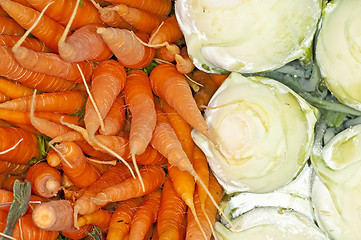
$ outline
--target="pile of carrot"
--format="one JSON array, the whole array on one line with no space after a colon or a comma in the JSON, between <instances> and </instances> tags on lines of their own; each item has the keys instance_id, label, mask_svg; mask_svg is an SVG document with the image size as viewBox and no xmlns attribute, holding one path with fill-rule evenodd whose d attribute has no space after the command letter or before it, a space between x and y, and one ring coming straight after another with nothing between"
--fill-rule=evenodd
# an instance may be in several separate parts
<instances>
[{"instance_id":1,"label":"pile of carrot","mask_svg":"<svg viewBox=\"0 0 361 240\"><path fill-rule=\"evenodd\" d=\"M10 204L13 200L12 189L15 180L31 182L32 193L27 213L19 219L12 237L16 239L56 239L60 234L70 239L82 239L95 229L100 229L101 235L107 239L211 239L217 213L222 214L219 204L223 195L223 190L208 167L206 156L194 143L191 136L192 129L196 129L213 142L213 136L203 118L202 111L225 77L206 73L196 69L188 55L184 39L172 10L174 3L170 0L41 0L0 0L0 219L0 234L4 230ZM190 81L197 85L199 90L190 87Z\"/></svg>"}]
</instances>

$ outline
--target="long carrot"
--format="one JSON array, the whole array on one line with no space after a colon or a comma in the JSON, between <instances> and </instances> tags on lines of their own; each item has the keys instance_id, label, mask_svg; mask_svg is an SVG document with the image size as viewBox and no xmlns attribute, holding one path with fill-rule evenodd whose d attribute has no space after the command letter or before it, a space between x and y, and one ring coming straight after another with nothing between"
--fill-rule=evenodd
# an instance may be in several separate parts
<instances>
[{"instance_id":1,"label":"long carrot","mask_svg":"<svg viewBox=\"0 0 361 240\"><path fill-rule=\"evenodd\" d=\"M61 175L57 170L50 166L45 162L41 162L30 167L26 174L26 178L25 179L31 182L31 188L34 193L38 195L43 197L48 198L52 197L56 195L60 189L61 181Z\"/></svg>"},{"instance_id":2,"label":"long carrot","mask_svg":"<svg viewBox=\"0 0 361 240\"><path fill-rule=\"evenodd\" d=\"M157 228L158 236L159 234L159 239L164 240L176 240L180 239L180 230L181 224L184 218L185 218L185 214L187 207L184 201L179 197L174 188L172 181L168 178L164 182L163 189L159 210Z\"/></svg>"},{"instance_id":3,"label":"long carrot","mask_svg":"<svg viewBox=\"0 0 361 240\"><path fill-rule=\"evenodd\" d=\"M23 35L25 31L23 27L22 27L15 21L11 18L7 17L1 17L0 15L0 34L9 35L15 35L19 36Z\"/></svg>"},{"instance_id":4,"label":"long carrot","mask_svg":"<svg viewBox=\"0 0 361 240\"><path fill-rule=\"evenodd\" d=\"M42 41L51 49L57 53L58 47L58 42L65 28L61 24L50 18L46 16L42 17L38 25L36 26L32 32L34 36L35 36ZM20 25L25 29L29 29L33 25L37 18L40 14L37 10L9 0L1 0L0 3L1 7Z\"/></svg>"},{"instance_id":5,"label":"long carrot","mask_svg":"<svg viewBox=\"0 0 361 240\"><path fill-rule=\"evenodd\" d=\"M27 37L21 45L29 49L39 52L50 52L50 50L44 43L39 40L35 38ZM21 37L20 36L8 35L0 35L0 45L3 46L8 46L12 47L13 46L18 42Z\"/></svg>"},{"instance_id":6,"label":"long carrot","mask_svg":"<svg viewBox=\"0 0 361 240\"><path fill-rule=\"evenodd\" d=\"M115 210L112 215L107 236L107 240L119 240L124 239L125 235L129 233L131 221L137 209L141 202L141 198L135 198L120 202Z\"/></svg>"},{"instance_id":7,"label":"long carrot","mask_svg":"<svg viewBox=\"0 0 361 240\"><path fill-rule=\"evenodd\" d=\"M35 72L24 68L19 65L16 61L10 47L0 46L0 60L2 63L0 66L0 75L12 80L15 80L19 82L28 87L35 88L42 91L48 92L59 91L63 91L72 89L76 84L61 78L52 76L45 74Z\"/></svg>"},{"instance_id":8,"label":"long carrot","mask_svg":"<svg viewBox=\"0 0 361 240\"><path fill-rule=\"evenodd\" d=\"M110 28L98 28L97 32L99 33L122 65L129 68L143 68L149 65L152 61L154 57L155 53L154 49L144 46L135 36L132 32L126 29ZM148 37L145 33L137 32L137 37L144 41L147 41Z\"/></svg>"},{"instance_id":9,"label":"long carrot","mask_svg":"<svg viewBox=\"0 0 361 240\"><path fill-rule=\"evenodd\" d=\"M101 192L97 194L94 198L90 198L92 202L100 206L104 206L110 202L122 201L127 199L139 197L143 196L152 192L158 188L163 184L165 176L165 172L160 166L154 165L144 166L140 169L140 174L144 182L144 187L145 191L142 190L142 187L138 178L130 178L119 184L109 187L105 189Z\"/></svg>"},{"instance_id":10,"label":"long carrot","mask_svg":"<svg viewBox=\"0 0 361 240\"><path fill-rule=\"evenodd\" d=\"M150 75L150 79L153 91L157 95L164 100L171 106L193 127L208 138L208 139L213 140L213 138L207 125L197 106L193 97L192 92L183 74L179 73L175 67L175 66L168 64L161 64L156 66L153 70Z\"/></svg>"},{"instance_id":11,"label":"long carrot","mask_svg":"<svg viewBox=\"0 0 361 240\"><path fill-rule=\"evenodd\" d=\"M88 224L94 225L100 227L100 228L102 232L106 232L108 230L110 222L111 216L112 215L109 211L101 209L99 209L94 212L89 214L86 214L77 219L77 223L78 227L81 227Z\"/></svg>"},{"instance_id":12,"label":"long carrot","mask_svg":"<svg viewBox=\"0 0 361 240\"><path fill-rule=\"evenodd\" d=\"M123 4L127 5L131 7L138 8L155 14L162 15L167 15L170 13L172 5L170 0L110 0L107 2L110 2L116 4Z\"/></svg>"},{"instance_id":13,"label":"long carrot","mask_svg":"<svg viewBox=\"0 0 361 240\"><path fill-rule=\"evenodd\" d=\"M13 99L16 98L24 97L25 96L29 96L33 94L33 89L30 88L20 84L20 83L6 79L7 78L0 77L0 91L6 95Z\"/></svg>"},{"instance_id":14,"label":"long carrot","mask_svg":"<svg viewBox=\"0 0 361 240\"><path fill-rule=\"evenodd\" d=\"M109 110L105 118L104 119L104 129L99 128L99 134L104 135L116 135L119 131L124 121L125 115L126 106L125 105L124 98L122 95L118 95L113 104Z\"/></svg>"},{"instance_id":15,"label":"long carrot","mask_svg":"<svg viewBox=\"0 0 361 240\"><path fill-rule=\"evenodd\" d=\"M133 217L130 229L129 239L136 240L143 240L148 231L151 227L152 224L156 221L161 197L161 193L163 192L159 189L145 196L141 204L136 212Z\"/></svg>"},{"instance_id":16,"label":"long carrot","mask_svg":"<svg viewBox=\"0 0 361 240\"><path fill-rule=\"evenodd\" d=\"M21 164L27 164L30 159L34 157L37 158L40 156L39 149L38 141L36 136L26 131L19 128L11 127L0 127L0 152L9 149L15 145L16 145L15 149L3 154L0 154L0 160ZM17 146L16 144L21 140L21 141Z\"/></svg>"},{"instance_id":17,"label":"long carrot","mask_svg":"<svg viewBox=\"0 0 361 240\"><path fill-rule=\"evenodd\" d=\"M83 26L93 23L102 23L96 8L87 0L83 0L80 9L79 7L74 20L72 24L72 29L77 29ZM71 17L72 12L71 10L75 8L76 0L61 1L57 0L49 7L50 8L46 11L46 15L51 18L64 25L66 25ZM33 6L33 7L39 11L42 11L45 7L45 6L51 2L51 0L27 0L27 2Z\"/></svg>"}]
</instances>

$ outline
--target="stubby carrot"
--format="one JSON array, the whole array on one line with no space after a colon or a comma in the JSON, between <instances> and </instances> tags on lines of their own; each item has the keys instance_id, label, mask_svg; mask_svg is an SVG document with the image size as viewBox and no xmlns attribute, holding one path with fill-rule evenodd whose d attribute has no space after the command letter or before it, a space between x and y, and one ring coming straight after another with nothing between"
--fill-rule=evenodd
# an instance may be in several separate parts
<instances>
[{"instance_id":1,"label":"stubby carrot","mask_svg":"<svg viewBox=\"0 0 361 240\"><path fill-rule=\"evenodd\" d=\"M106 232L108 230L111 217L112 214L109 211L101 209L99 209L94 212L89 214L84 215L79 218L78 217L77 223L78 227L81 227L87 224L98 226L102 232Z\"/></svg>"},{"instance_id":2,"label":"stubby carrot","mask_svg":"<svg viewBox=\"0 0 361 240\"><path fill-rule=\"evenodd\" d=\"M8 17L4 17L0 16L0 34L9 35L15 35L19 36L23 35L25 31L23 27L22 27L15 21L12 18Z\"/></svg>"},{"instance_id":3,"label":"stubby carrot","mask_svg":"<svg viewBox=\"0 0 361 240\"><path fill-rule=\"evenodd\" d=\"M58 167L61 163L61 158L58 154L54 149L50 149L48 152L48 153L46 157L47 162L49 165L50 166L54 168Z\"/></svg>"},{"instance_id":4,"label":"stubby carrot","mask_svg":"<svg viewBox=\"0 0 361 240\"><path fill-rule=\"evenodd\" d=\"M159 48L156 49L156 55L157 61L159 59L164 62L164 61L170 63L175 61L175 56L176 54L180 54L180 49L177 45L173 44L169 44L169 45Z\"/></svg>"}]
</instances>

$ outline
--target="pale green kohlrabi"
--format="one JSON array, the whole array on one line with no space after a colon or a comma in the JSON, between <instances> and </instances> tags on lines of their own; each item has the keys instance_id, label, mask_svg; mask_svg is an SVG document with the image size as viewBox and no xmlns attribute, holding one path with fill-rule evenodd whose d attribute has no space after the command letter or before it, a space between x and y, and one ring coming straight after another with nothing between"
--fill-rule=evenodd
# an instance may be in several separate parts
<instances>
[{"instance_id":1,"label":"pale green kohlrabi","mask_svg":"<svg viewBox=\"0 0 361 240\"><path fill-rule=\"evenodd\" d=\"M316 51L316 58L325 82L330 90L339 101L358 110L361 110L361 29L360 25L361 21L361 5L359 0L338 0L328 3L324 10L324 16L322 22L322 26L317 40Z\"/></svg>"},{"instance_id":2,"label":"pale green kohlrabi","mask_svg":"<svg viewBox=\"0 0 361 240\"><path fill-rule=\"evenodd\" d=\"M318 110L310 105L298 95L286 86L272 79L260 77L245 77L238 73L233 72L218 89L212 98L205 112L205 119L215 139L215 145L196 131L191 132L195 142L201 148L206 155L210 166L215 175L227 193L242 192L250 192L261 193L274 191L294 179L309 158L313 141L314 127L318 117Z\"/></svg>"},{"instance_id":3,"label":"pale green kohlrabi","mask_svg":"<svg viewBox=\"0 0 361 240\"><path fill-rule=\"evenodd\" d=\"M220 240L238 240L242 239L263 240L269 239L286 240L328 240L329 238L318 228L314 222L307 217L297 212L290 209L285 209L269 207L259 207L261 208L256 208L238 217L232 221L234 226L233 231L227 228L219 222L216 222L215 227L216 236Z\"/></svg>"},{"instance_id":4,"label":"pale green kohlrabi","mask_svg":"<svg viewBox=\"0 0 361 240\"><path fill-rule=\"evenodd\" d=\"M316 218L321 228L328 232L332 239L337 240L343 240L347 239L360 240L361 236L360 232L361 226L361 158L360 150L361 148L361 125L356 125L350 127L334 136L323 148L315 144L311 159L317 176L314 181L312 191L312 199L315 211Z\"/></svg>"},{"instance_id":5,"label":"pale green kohlrabi","mask_svg":"<svg viewBox=\"0 0 361 240\"><path fill-rule=\"evenodd\" d=\"M321 0L203 0L176 0L175 11L179 25L184 35L187 45L188 53L196 66L200 69L210 72L235 71L242 73L251 73L267 71L276 69L295 59L308 59L311 54L310 49L318 21L321 15Z\"/></svg>"}]
</instances>

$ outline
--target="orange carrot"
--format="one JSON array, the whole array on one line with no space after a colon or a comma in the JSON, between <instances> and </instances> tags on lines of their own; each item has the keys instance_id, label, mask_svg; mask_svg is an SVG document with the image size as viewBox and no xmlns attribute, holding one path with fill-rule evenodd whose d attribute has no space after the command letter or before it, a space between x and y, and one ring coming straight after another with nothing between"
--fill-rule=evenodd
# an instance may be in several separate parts
<instances>
[{"instance_id":1,"label":"orange carrot","mask_svg":"<svg viewBox=\"0 0 361 240\"><path fill-rule=\"evenodd\" d=\"M1 6L0 9L0 16L4 17L8 17L8 15L2 8Z\"/></svg>"},{"instance_id":2,"label":"orange carrot","mask_svg":"<svg viewBox=\"0 0 361 240\"><path fill-rule=\"evenodd\" d=\"M12 175L14 176L9 176L3 181L2 186L1 188L5 190L11 191L12 193L14 185L14 184L16 180L17 180L22 183L24 182L24 177L23 177L19 175Z\"/></svg>"},{"instance_id":3,"label":"orange carrot","mask_svg":"<svg viewBox=\"0 0 361 240\"><path fill-rule=\"evenodd\" d=\"M208 139L213 140L213 138L207 125L197 106L193 97L192 92L185 78L182 74L178 72L174 65L167 64L161 64L156 66L153 70L150 75L150 79L153 91L156 95L163 99L179 113L190 125L208 138Z\"/></svg>"},{"instance_id":4,"label":"orange carrot","mask_svg":"<svg viewBox=\"0 0 361 240\"><path fill-rule=\"evenodd\" d=\"M31 240L53 240L57 239L57 237L59 233L55 231L47 231L37 227L34 223L33 223L31 214L24 214L18 221L15 227L14 232L12 236L14 239ZM4 231L7 219L8 212L0 210L0 232Z\"/></svg>"},{"instance_id":5,"label":"orange carrot","mask_svg":"<svg viewBox=\"0 0 361 240\"><path fill-rule=\"evenodd\" d=\"M36 26L32 32L34 36L35 36L40 40L44 42L49 48L56 52L57 52L58 48L57 44L65 28L61 24L50 18L44 15L40 20L39 24ZM9 0L1 0L0 3L1 7L20 25L25 29L29 29L33 25L37 18L40 14L37 10Z\"/></svg>"},{"instance_id":6,"label":"orange carrot","mask_svg":"<svg viewBox=\"0 0 361 240\"><path fill-rule=\"evenodd\" d=\"M139 155L137 155L136 161L138 165L165 165L167 162L166 158L150 145L148 145L143 153ZM128 161L132 161L132 158L130 157L127 159L126 160Z\"/></svg>"},{"instance_id":7,"label":"orange carrot","mask_svg":"<svg viewBox=\"0 0 361 240\"><path fill-rule=\"evenodd\" d=\"M12 191L4 190L5 189L0 189L0 203L2 206L0 205L0 210L9 211L10 207L11 204L14 199L14 196ZM31 195L30 198L28 209L28 210L31 209L41 202L42 199L38 196L34 195Z\"/></svg>"},{"instance_id":8,"label":"orange carrot","mask_svg":"<svg viewBox=\"0 0 361 240\"><path fill-rule=\"evenodd\" d=\"M99 209L94 212L89 214L84 215L77 219L77 223L78 227L81 227L88 224L94 225L100 227L100 228L102 232L106 232L108 230L110 222L111 217L111 213L109 211L101 209Z\"/></svg>"},{"instance_id":9,"label":"orange carrot","mask_svg":"<svg viewBox=\"0 0 361 240\"><path fill-rule=\"evenodd\" d=\"M175 60L175 56L176 54L180 54L180 50L178 46L174 44L170 44L170 45L159 48L156 49L156 57L161 60L167 62L174 62Z\"/></svg>"},{"instance_id":10,"label":"orange carrot","mask_svg":"<svg viewBox=\"0 0 361 240\"><path fill-rule=\"evenodd\" d=\"M107 240L119 240L124 239L125 235L129 233L131 221L137 209L141 202L141 198L134 198L124 201L120 202L112 215L109 226L109 228L107 236Z\"/></svg>"},{"instance_id":11,"label":"orange carrot","mask_svg":"<svg viewBox=\"0 0 361 240\"><path fill-rule=\"evenodd\" d=\"M193 71L195 67L193 63L193 62L188 55L187 51L187 47L183 47L179 55L175 55L176 67L177 70L182 74L187 74Z\"/></svg>"},{"instance_id":12,"label":"orange carrot","mask_svg":"<svg viewBox=\"0 0 361 240\"><path fill-rule=\"evenodd\" d=\"M79 7L74 20L72 24L72 29L77 29L83 26L93 23L102 23L96 8L87 0L83 0L80 9ZM47 16L64 25L68 23L72 13L71 10L75 8L76 0L72 0L64 1L57 0L52 2L54 2L45 13ZM45 6L51 2L50 0L25 0L30 4L39 11L42 11L45 7Z\"/></svg>"},{"instance_id":13,"label":"orange carrot","mask_svg":"<svg viewBox=\"0 0 361 240\"><path fill-rule=\"evenodd\" d=\"M29 165L22 164L18 164L6 161L2 161L1 159L0 164L0 174L21 174L27 171L29 167Z\"/></svg>"},{"instance_id":14,"label":"orange carrot","mask_svg":"<svg viewBox=\"0 0 361 240\"><path fill-rule=\"evenodd\" d=\"M216 74L210 74L212 78L215 82L218 87L222 84L225 79L228 78L229 74L222 75Z\"/></svg>"},{"instance_id":15,"label":"orange carrot","mask_svg":"<svg viewBox=\"0 0 361 240\"><path fill-rule=\"evenodd\" d=\"M34 209L32 213L32 218L35 225L45 230L52 231L60 231L72 228L73 224L73 219L72 217L73 213L73 209L70 201L64 200L54 200L42 203L37 205Z\"/></svg>"},{"instance_id":16,"label":"orange carrot","mask_svg":"<svg viewBox=\"0 0 361 240\"><path fill-rule=\"evenodd\" d=\"M58 77L56 77L45 74L35 72L24 68L19 65L16 61L10 47L0 46L0 59L3 64L0 67L0 75L12 80L15 80L19 82L28 87L35 88L42 91L48 92L59 91L63 91L72 89L76 85L72 82Z\"/></svg>"},{"instance_id":17,"label":"orange carrot","mask_svg":"<svg viewBox=\"0 0 361 240\"><path fill-rule=\"evenodd\" d=\"M97 158L97 159L108 160L113 160L114 158L114 157L110 155L94 149L90 144L85 141L76 141L76 143L82 150L86 155Z\"/></svg>"},{"instance_id":18,"label":"orange carrot","mask_svg":"<svg viewBox=\"0 0 361 240\"><path fill-rule=\"evenodd\" d=\"M88 234L91 230L92 229L92 225L86 225L78 229L74 227L71 228L66 230L61 231L62 235L70 239L76 240L78 239L82 239L88 235Z\"/></svg>"},{"instance_id":19,"label":"orange carrot","mask_svg":"<svg viewBox=\"0 0 361 240\"><path fill-rule=\"evenodd\" d=\"M59 166L61 163L61 158L58 154L54 149L50 149L48 152L47 156L46 157L47 162L49 165L50 166L54 168Z\"/></svg>"},{"instance_id":20,"label":"orange carrot","mask_svg":"<svg viewBox=\"0 0 361 240\"><path fill-rule=\"evenodd\" d=\"M30 159L34 157L37 158L40 156L39 149L38 141L36 136L26 131L19 128L11 127L0 127L0 152L10 149L16 145L15 149L12 150L6 153L0 154L0 160L20 164L27 164Z\"/></svg>"},{"instance_id":21,"label":"orange carrot","mask_svg":"<svg viewBox=\"0 0 361 240\"><path fill-rule=\"evenodd\" d=\"M105 189L101 192L97 194L94 198L91 198L91 201L97 205L101 206L105 206L107 203L126 200L132 198L140 197L146 195L160 187L164 183L165 174L164 170L160 166L154 165L144 166L140 169L140 174L144 182L144 187L145 191L142 191L142 186L141 186L139 178L130 178L119 184L109 187Z\"/></svg>"},{"instance_id":22,"label":"orange carrot","mask_svg":"<svg viewBox=\"0 0 361 240\"><path fill-rule=\"evenodd\" d=\"M60 190L61 180L61 176L59 172L54 168L49 165L45 162L41 162L30 167L26 174L26 178L25 179L31 182L31 188L34 193L45 198L49 198L57 195L58 191Z\"/></svg>"},{"instance_id":23,"label":"orange carrot","mask_svg":"<svg viewBox=\"0 0 361 240\"><path fill-rule=\"evenodd\" d=\"M155 53L154 49L144 46L135 36L131 31L125 29L109 28L98 28L97 32L99 33L122 65L129 68L143 68L149 65L152 61L154 57ZM147 41L148 37L145 33L137 32L137 37L144 41Z\"/></svg>"},{"instance_id":24,"label":"orange carrot","mask_svg":"<svg viewBox=\"0 0 361 240\"><path fill-rule=\"evenodd\" d=\"M187 207L184 201L179 197L174 188L172 181L167 177L163 186L163 190L160 204L158 217L157 230L159 237L159 239L164 240L176 240L180 239L180 230L181 224L185 216L186 209Z\"/></svg>"},{"instance_id":25,"label":"orange carrot","mask_svg":"<svg viewBox=\"0 0 361 240\"><path fill-rule=\"evenodd\" d=\"M35 38L29 37L27 38L26 38L22 44L22 46L35 51L40 52L50 52L50 50L44 43L37 39ZM0 35L0 45L3 46L8 46L12 47L13 46L18 42L21 37L20 36L6 35Z\"/></svg>"},{"instance_id":26,"label":"orange carrot","mask_svg":"<svg viewBox=\"0 0 361 240\"><path fill-rule=\"evenodd\" d=\"M62 142L55 147L64 157L68 161L70 165L66 164L62 164L62 168L63 170L69 178L77 187L81 188L89 186L97 180L100 176L98 172L88 163L86 157L82 152L79 146L72 142Z\"/></svg>"},{"instance_id":27,"label":"orange carrot","mask_svg":"<svg viewBox=\"0 0 361 240\"><path fill-rule=\"evenodd\" d=\"M199 90L194 94L194 98L197 104L198 108L202 111L208 104L208 103L215 92L218 88L217 84L215 82L211 76L211 75L202 71L198 70L197 70L193 73L192 78L193 80L202 85Z\"/></svg>"},{"instance_id":28,"label":"orange carrot","mask_svg":"<svg viewBox=\"0 0 361 240\"><path fill-rule=\"evenodd\" d=\"M0 34L9 35L15 35L19 36L23 35L25 31L23 27L22 27L15 21L12 18L8 17L4 17L0 16Z\"/></svg>"},{"instance_id":29,"label":"orange carrot","mask_svg":"<svg viewBox=\"0 0 361 240\"><path fill-rule=\"evenodd\" d=\"M4 93L0 92L0 103L10 100L10 98L6 95Z\"/></svg>"},{"instance_id":30,"label":"orange carrot","mask_svg":"<svg viewBox=\"0 0 361 240\"><path fill-rule=\"evenodd\" d=\"M76 91L62 91L64 92L43 93L35 96L35 109L38 111L45 111L63 113L73 113L84 105L85 99L82 92ZM20 98L11 100L0 104L0 108L26 112L30 111L32 96L27 96Z\"/></svg>"},{"instance_id":31,"label":"orange carrot","mask_svg":"<svg viewBox=\"0 0 361 240\"><path fill-rule=\"evenodd\" d=\"M113 104L109 110L105 118L104 119L104 129L99 128L99 134L104 135L116 135L119 131L124 121L125 113L126 108L123 96L122 95L118 95Z\"/></svg>"},{"instance_id":32,"label":"orange carrot","mask_svg":"<svg viewBox=\"0 0 361 240\"><path fill-rule=\"evenodd\" d=\"M116 4L123 4L127 5L131 7L138 8L155 14L162 15L167 15L170 13L172 5L170 0L109 0L107 1Z\"/></svg>"},{"instance_id":33,"label":"orange carrot","mask_svg":"<svg viewBox=\"0 0 361 240\"><path fill-rule=\"evenodd\" d=\"M27 96L29 96L33 94L33 89L30 88L20 84L20 83L13 81L0 77L0 91L6 95L13 99L16 98Z\"/></svg>"},{"instance_id":34,"label":"orange carrot","mask_svg":"<svg viewBox=\"0 0 361 240\"><path fill-rule=\"evenodd\" d=\"M177 21L175 15L172 15L166 19L162 25L152 31L151 36L149 42L149 44L154 45L162 44L166 42L168 43L172 43L182 38L184 36L183 35L180 29Z\"/></svg>"},{"instance_id":35,"label":"orange carrot","mask_svg":"<svg viewBox=\"0 0 361 240\"><path fill-rule=\"evenodd\" d=\"M136 30L130 24L125 21L124 20L116 11L110 9L115 6L111 5L110 5L104 8L103 8L93 0L91 0L95 6L98 10L100 15L101 20L109 26L119 28L131 30Z\"/></svg>"},{"instance_id":36,"label":"orange carrot","mask_svg":"<svg viewBox=\"0 0 361 240\"><path fill-rule=\"evenodd\" d=\"M209 183L209 172L207 160L206 156L198 146L194 146L193 157L193 165L195 170L206 186L208 187ZM207 194L201 185L197 181L197 189L200 202L201 206L201 209L204 210L205 208L205 203L207 196Z\"/></svg>"},{"instance_id":37,"label":"orange carrot","mask_svg":"<svg viewBox=\"0 0 361 240\"><path fill-rule=\"evenodd\" d=\"M133 217L130 229L129 239L136 240L143 240L148 231L151 227L151 226L156 220L158 213L159 206L161 197L161 190L159 189L149 194L144 197L141 204L136 212Z\"/></svg>"}]
</instances>

